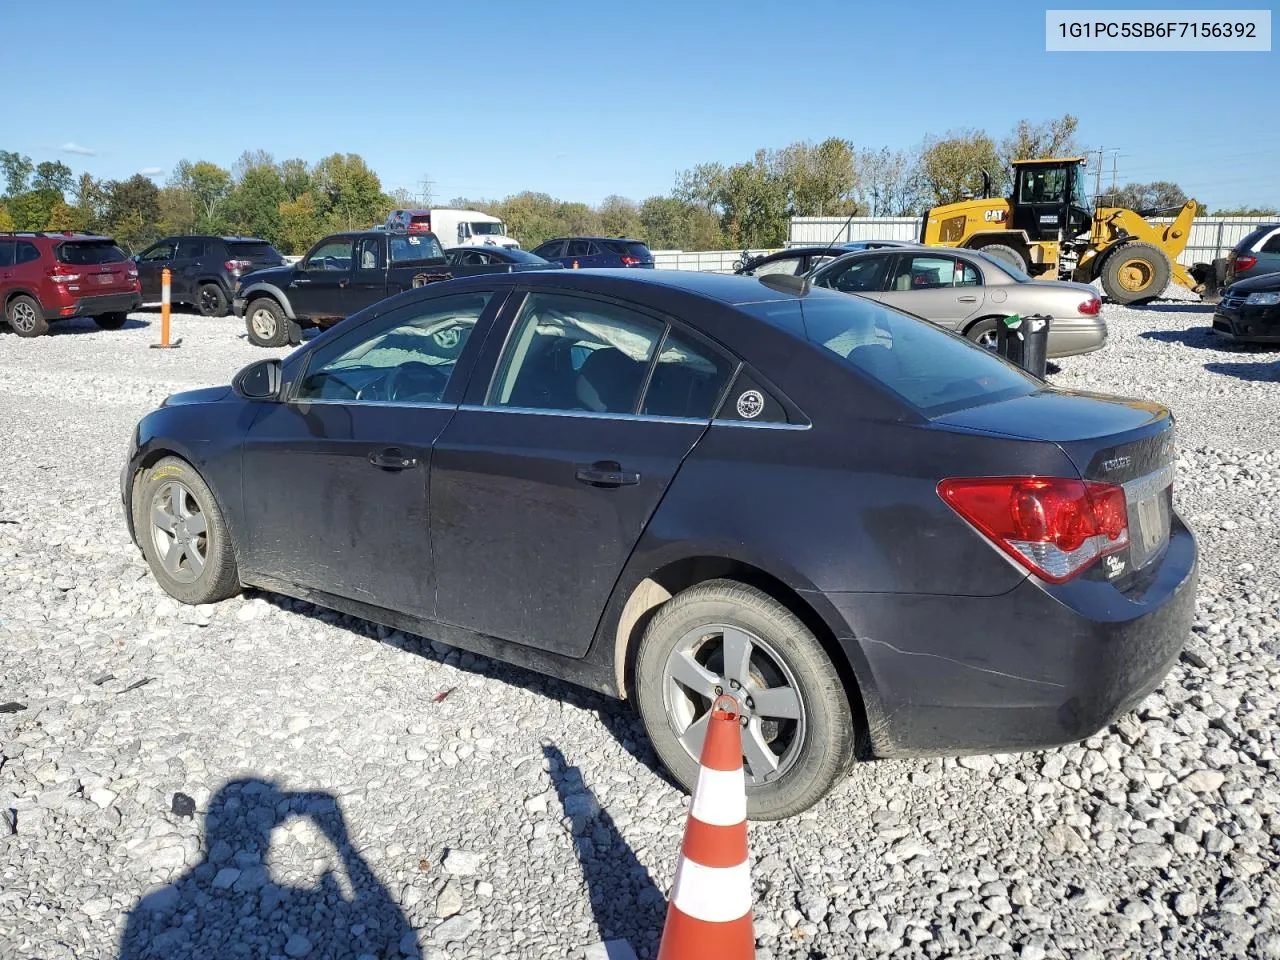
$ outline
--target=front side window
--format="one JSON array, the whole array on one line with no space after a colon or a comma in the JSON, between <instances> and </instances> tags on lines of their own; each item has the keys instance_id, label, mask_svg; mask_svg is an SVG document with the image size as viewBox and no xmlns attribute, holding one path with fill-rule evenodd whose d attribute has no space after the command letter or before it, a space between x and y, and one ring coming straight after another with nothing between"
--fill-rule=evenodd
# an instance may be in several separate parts
<instances>
[{"instance_id":1,"label":"front side window","mask_svg":"<svg viewBox=\"0 0 1280 960\"><path fill-rule=\"evenodd\" d=\"M409 404L440 403L457 362L492 293L468 293L436 299L400 310L374 321L371 329L363 328L315 352L294 396L295 401L319 400Z\"/></svg>"},{"instance_id":2,"label":"front side window","mask_svg":"<svg viewBox=\"0 0 1280 960\"><path fill-rule=\"evenodd\" d=\"M664 332L664 323L619 305L560 294L529 294L515 321L486 402L492 406L624 414L635 412L652 355Z\"/></svg>"},{"instance_id":3,"label":"front side window","mask_svg":"<svg viewBox=\"0 0 1280 960\"><path fill-rule=\"evenodd\" d=\"M352 261L353 242L350 237L327 240L317 247L308 258L305 268L310 271L321 271L344 272L351 270Z\"/></svg>"},{"instance_id":4,"label":"front side window","mask_svg":"<svg viewBox=\"0 0 1280 960\"><path fill-rule=\"evenodd\" d=\"M882 255L869 257L861 257L824 267L821 275L816 278L817 285L831 288L846 293L878 292L884 288L884 282L892 257Z\"/></svg>"},{"instance_id":5,"label":"front side window","mask_svg":"<svg viewBox=\"0 0 1280 960\"><path fill-rule=\"evenodd\" d=\"M496 236L504 234L504 225L500 222L474 222L470 224L471 231L476 235L481 236Z\"/></svg>"},{"instance_id":6,"label":"front side window","mask_svg":"<svg viewBox=\"0 0 1280 960\"><path fill-rule=\"evenodd\" d=\"M142 262L157 262L169 260L173 258L174 246L173 242L163 242L158 244L143 254L140 258Z\"/></svg>"}]
</instances>

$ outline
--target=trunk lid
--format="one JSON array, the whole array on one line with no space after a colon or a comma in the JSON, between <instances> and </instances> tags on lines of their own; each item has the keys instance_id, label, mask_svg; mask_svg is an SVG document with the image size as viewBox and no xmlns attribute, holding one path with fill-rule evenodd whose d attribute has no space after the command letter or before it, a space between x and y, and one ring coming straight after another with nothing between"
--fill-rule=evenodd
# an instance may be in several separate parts
<instances>
[{"instance_id":1,"label":"trunk lid","mask_svg":"<svg viewBox=\"0 0 1280 960\"><path fill-rule=\"evenodd\" d=\"M1116 554L1131 571L1143 568L1160 555L1168 541L1172 515L1172 489L1176 456L1173 415L1166 407L1155 403L1088 393L1045 390L1036 393L962 410L935 418L935 423L978 433L1055 443L1064 451L1084 479L1120 485L1124 488L1128 513L1130 544L1128 554ZM1116 569L1116 575L1124 572L1123 566Z\"/></svg>"}]
</instances>

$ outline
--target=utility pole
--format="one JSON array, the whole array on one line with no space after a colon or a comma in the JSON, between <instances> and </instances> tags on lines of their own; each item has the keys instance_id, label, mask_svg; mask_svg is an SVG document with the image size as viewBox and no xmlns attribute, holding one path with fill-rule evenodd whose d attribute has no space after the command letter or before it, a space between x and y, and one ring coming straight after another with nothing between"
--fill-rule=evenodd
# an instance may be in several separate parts
<instances>
[{"instance_id":1,"label":"utility pole","mask_svg":"<svg viewBox=\"0 0 1280 960\"><path fill-rule=\"evenodd\" d=\"M1095 171L1095 192L1094 196L1095 204L1100 196L1100 183L1102 163L1103 162L1104 148L1099 148L1097 152L1098 154L1098 162Z\"/></svg>"},{"instance_id":2,"label":"utility pole","mask_svg":"<svg viewBox=\"0 0 1280 960\"><path fill-rule=\"evenodd\" d=\"M425 175L418 183L420 190L420 200L423 207L428 209L432 204L433 196L432 189L435 182Z\"/></svg>"},{"instance_id":3,"label":"utility pole","mask_svg":"<svg viewBox=\"0 0 1280 960\"><path fill-rule=\"evenodd\" d=\"M1114 195L1116 193L1117 183L1118 151L1113 151L1112 175L1111 188L1111 194Z\"/></svg>"}]
</instances>

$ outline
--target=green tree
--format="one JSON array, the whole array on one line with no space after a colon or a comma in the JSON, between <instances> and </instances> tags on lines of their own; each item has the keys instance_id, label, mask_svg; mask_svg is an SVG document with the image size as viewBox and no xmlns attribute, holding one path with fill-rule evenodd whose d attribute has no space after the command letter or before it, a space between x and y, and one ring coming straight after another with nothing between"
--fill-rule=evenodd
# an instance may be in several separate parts
<instances>
[{"instance_id":1,"label":"green tree","mask_svg":"<svg viewBox=\"0 0 1280 960\"><path fill-rule=\"evenodd\" d=\"M312 172L313 192L325 229L344 230L364 228L383 220L388 203L382 192L380 180L359 155L335 153L319 161Z\"/></svg>"},{"instance_id":2,"label":"green tree","mask_svg":"<svg viewBox=\"0 0 1280 960\"><path fill-rule=\"evenodd\" d=\"M13 219L9 213L8 209L4 205L0 205L0 232L16 230Z\"/></svg>"},{"instance_id":3,"label":"green tree","mask_svg":"<svg viewBox=\"0 0 1280 960\"><path fill-rule=\"evenodd\" d=\"M296 198L283 201L279 205L280 235L279 241L282 253L301 254L320 238L323 228L315 201L311 193L305 193Z\"/></svg>"},{"instance_id":4,"label":"green tree","mask_svg":"<svg viewBox=\"0 0 1280 960\"><path fill-rule=\"evenodd\" d=\"M721 226L728 242L735 247L780 247L785 241L788 228L788 201L786 183L770 169L767 151L759 150L752 162L736 164L728 168L721 179L718 194L718 205L721 210Z\"/></svg>"},{"instance_id":5,"label":"green tree","mask_svg":"<svg viewBox=\"0 0 1280 960\"><path fill-rule=\"evenodd\" d=\"M856 189L858 172L853 142L838 138L829 138L818 144L799 142L788 145L770 156L768 166L770 174L780 181L787 198L787 216L851 215L857 211Z\"/></svg>"},{"instance_id":6,"label":"green tree","mask_svg":"<svg viewBox=\"0 0 1280 960\"><path fill-rule=\"evenodd\" d=\"M305 160L296 158L283 161L278 165L287 198L291 200L296 200L313 189L313 183L311 174Z\"/></svg>"},{"instance_id":7,"label":"green tree","mask_svg":"<svg viewBox=\"0 0 1280 960\"><path fill-rule=\"evenodd\" d=\"M959 201L967 192L976 195L981 191L983 171L990 173L994 184L1003 185L1008 180L996 144L988 134L978 129L950 130L941 138L927 137L920 151L920 171L928 205L933 206Z\"/></svg>"},{"instance_id":8,"label":"green tree","mask_svg":"<svg viewBox=\"0 0 1280 960\"><path fill-rule=\"evenodd\" d=\"M1210 215L1220 217L1273 217L1280 216L1280 208L1272 206L1240 206L1242 207L1225 208L1214 210Z\"/></svg>"},{"instance_id":9,"label":"green tree","mask_svg":"<svg viewBox=\"0 0 1280 960\"><path fill-rule=\"evenodd\" d=\"M223 215L233 230L239 233L259 237L276 244L283 241L280 206L289 199L279 168L267 158L266 162L239 165L238 181L231 190L222 208Z\"/></svg>"},{"instance_id":10,"label":"green tree","mask_svg":"<svg viewBox=\"0 0 1280 960\"><path fill-rule=\"evenodd\" d=\"M1000 152L1005 170L1014 160L1039 159L1080 155L1081 148L1076 138L1079 119L1070 113L1063 116L1038 123L1025 119L1019 121L1009 136L1002 142ZM991 171L994 180L997 171Z\"/></svg>"},{"instance_id":11,"label":"green tree","mask_svg":"<svg viewBox=\"0 0 1280 960\"><path fill-rule=\"evenodd\" d=\"M617 195L609 195L601 204L598 211L602 234L608 236L617 236L634 237L643 232L639 208L632 200Z\"/></svg>"},{"instance_id":12,"label":"green tree","mask_svg":"<svg viewBox=\"0 0 1280 960\"><path fill-rule=\"evenodd\" d=\"M5 185L4 197L11 198L28 191L30 180L34 172L34 166L30 158L11 151L0 151L0 172L3 176Z\"/></svg>"},{"instance_id":13,"label":"green tree","mask_svg":"<svg viewBox=\"0 0 1280 960\"><path fill-rule=\"evenodd\" d=\"M74 176L70 168L60 161L46 161L38 164L35 168L35 172L32 181L32 189L37 191L44 190L65 194L71 189L74 183Z\"/></svg>"},{"instance_id":14,"label":"green tree","mask_svg":"<svg viewBox=\"0 0 1280 960\"><path fill-rule=\"evenodd\" d=\"M126 180L108 182L105 186L106 209L105 214L106 227L115 238L133 249L138 249L159 236L159 188L146 176L136 174Z\"/></svg>"},{"instance_id":15,"label":"green tree","mask_svg":"<svg viewBox=\"0 0 1280 960\"><path fill-rule=\"evenodd\" d=\"M644 201L639 210L642 237L652 249L710 250L723 248L724 242L718 216L702 206L671 196L653 196Z\"/></svg>"},{"instance_id":16,"label":"green tree","mask_svg":"<svg viewBox=\"0 0 1280 960\"><path fill-rule=\"evenodd\" d=\"M224 169L208 161L190 162L182 159L178 164L168 184L189 194L195 214L195 228L201 232L217 233L223 228L223 222L218 215L218 209L229 193L232 185L231 174Z\"/></svg>"},{"instance_id":17,"label":"green tree","mask_svg":"<svg viewBox=\"0 0 1280 960\"><path fill-rule=\"evenodd\" d=\"M860 212L873 217L918 215L927 204L922 194L922 186L918 157L910 153L882 148L878 150L867 149L860 152L857 159L858 174L857 178Z\"/></svg>"},{"instance_id":18,"label":"green tree","mask_svg":"<svg viewBox=\"0 0 1280 960\"><path fill-rule=\"evenodd\" d=\"M192 194L188 189L172 184L168 184L159 190L157 198L158 211L157 218L157 233L165 235L197 233L198 217Z\"/></svg>"},{"instance_id":19,"label":"green tree","mask_svg":"<svg viewBox=\"0 0 1280 960\"><path fill-rule=\"evenodd\" d=\"M54 205L63 200L61 194L53 190L30 190L8 199L7 205L17 230L35 231L47 229Z\"/></svg>"},{"instance_id":20,"label":"green tree","mask_svg":"<svg viewBox=\"0 0 1280 960\"><path fill-rule=\"evenodd\" d=\"M99 232L105 228L103 222L106 205L106 199L103 183L88 173L83 173L71 188L75 204L72 206L74 229L90 232Z\"/></svg>"},{"instance_id":21,"label":"green tree","mask_svg":"<svg viewBox=\"0 0 1280 960\"><path fill-rule=\"evenodd\" d=\"M61 198L54 202L50 210L46 224L46 229L56 231L67 231L79 229L74 209Z\"/></svg>"},{"instance_id":22,"label":"green tree","mask_svg":"<svg viewBox=\"0 0 1280 960\"><path fill-rule=\"evenodd\" d=\"M1146 211L1154 213L1173 213L1183 206L1189 198L1179 185L1167 181L1157 181L1148 183L1130 183L1114 191L1106 193L1098 198L1098 205L1103 206L1127 208L1139 213Z\"/></svg>"}]
</instances>

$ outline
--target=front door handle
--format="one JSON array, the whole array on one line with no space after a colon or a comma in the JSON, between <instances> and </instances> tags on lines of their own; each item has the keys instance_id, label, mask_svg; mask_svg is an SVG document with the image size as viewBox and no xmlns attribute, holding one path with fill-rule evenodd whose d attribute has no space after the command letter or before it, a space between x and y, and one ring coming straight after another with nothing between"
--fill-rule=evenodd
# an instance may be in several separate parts
<instances>
[{"instance_id":1,"label":"front door handle","mask_svg":"<svg viewBox=\"0 0 1280 960\"><path fill-rule=\"evenodd\" d=\"M577 464L575 476L577 480L586 484L599 487L617 487L625 485L634 485L640 482L640 472L624 470L617 461L598 461L591 464Z\"/></svg>"},{"instance_id":2,"label":"front door handle","mask_svg":"<svg viewBox=\"0 0 1280 960\"><path fill-rule=\"evenodd\" d=\"M959 302L968 303L977 303L977 297L972 295L968 295L966 296L959 296L958 299Z\"/></svg>"},{"instance_id":3,"label":"front door handle","mask_svg":"<svg viewBox=\"0 0 1280 960\"><path fill-rule=\"evenodd\" d=\"M340 288L344 288L348 286L349 282L348 278L344 278L339 281L338 285Z\"/></svg>"},{"instance_id":4,"label":"front door handle","mask_svg":"<svg viewBox=\"0 0 1280 960\"><path fill-rule=\"evenodd\" d=\"M383 470L396 471L411 469L417 466L420 461L416 458L406 456L400 448L390 447L376 452L370 453L368 459L372 465Z\"/></svg>"}]
</instances>

